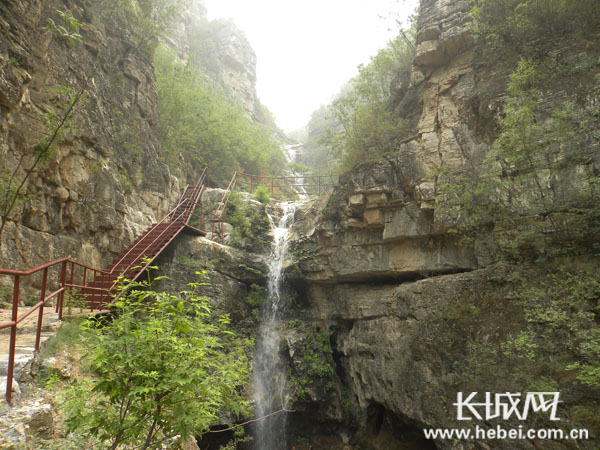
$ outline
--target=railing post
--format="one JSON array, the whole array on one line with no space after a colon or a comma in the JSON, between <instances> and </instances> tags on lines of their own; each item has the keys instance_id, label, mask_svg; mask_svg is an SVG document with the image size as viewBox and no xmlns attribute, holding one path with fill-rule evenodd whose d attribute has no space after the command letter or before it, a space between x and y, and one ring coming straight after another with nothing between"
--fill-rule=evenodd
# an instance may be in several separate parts
<instances>
[{"instance_id":1,"label":"railing post","mask_svg":"<svg viewBox=\"0 0 600 450\"><path fill-rule=\"evenodd\" d=\"M96 292L95 290L91 290L91 291L88 295L88 300L90 308L90 312L93 312L94 310L95 303L96 299ZM98 273L95 269L94 271L92 280L99 278Z\"/></svg>"},{"instance_id":2,"label":"railing post","mask_svg":"<svg viewBox=\"0 0 600 450\"><path fill-rule=\"evenodd\" d=\"M61 265L61 271L60 276L59 289L63 288L63 290L58 294L57 303L58 316L59 320L62 320L63 310L64 292L64 288L66 280L67 260L64 260Z\"/></svg>"},{"instance_id":3,"label":"railing post","mask_svg":"<svg viewBox=\"0 0 600 450\"><path fill-rule=\"evenodd\" d=\"M87 267L83 266L82 284L82 289L80 293L79 301L80 307L80 312L83 308L81 306L83 301L87 300L87 296L85 292L85 288L87 279Z\"/></svg>"},{"instance_id":4,"label":"railing post","mask_svg":"<svg viewBox=\"0 0 600 450\"><path fill-rule=\"evenodd\" d=\"M20 275L16 275L14 280L12 309L11 320L13 324L11 327L9 350L6 396L7 403L10 405L12 400L12 389L14 370L15 351L16 345L17 324L19 300L20 280Z\"/></svg>"},{"instance_id":5,"label":"railing post","mask_svg":"<svg viewBox=\"0 0 600 450\"><path fill-rule=\"evenodd\" d=\"M44 303L42 303L39 309L38 320L36 332L35 350L39 352L40 346L41 332L43 319ZM40 297L40 301L43 301L45 298L46 289L48 272L48 268L45 268L43 274L42 284Z\"/></svg>"},{"instance_id":6,"label":"railing post","mask_svg":"<svg viewBox=\"0 0 600 450\"><path fill-rule=\"evenodd\" d=\"M70 284L69 290L69 294L72 301L73 291L74 273L75 269L75 265L74 261L71 261L71 271L69 284Z\"/></svg>"}]
</instances>

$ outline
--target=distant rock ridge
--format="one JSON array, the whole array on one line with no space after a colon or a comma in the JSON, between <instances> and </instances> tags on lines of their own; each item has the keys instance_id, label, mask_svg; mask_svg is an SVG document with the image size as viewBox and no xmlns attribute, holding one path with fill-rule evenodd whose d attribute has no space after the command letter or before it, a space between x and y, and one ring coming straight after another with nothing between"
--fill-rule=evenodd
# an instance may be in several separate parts
<instances>
[{"instance_id":1,"label":"distant rock ridge","mask_svg":"<svg viewBox=\"0 0 600 450\"><path fill-rule=\"evenodd\" d=\"M256 68L257 60L255 52L243 31L239 29L231 19L219 19L209 20L207 10L201 0L197 0L183 15L171 40L172 44L177 48L184 59L191 58L199 62L211 82L224 91L231 102L239 104L250 119L261 123L265 120L256 91Z\"/></svg>"}]
</instances>

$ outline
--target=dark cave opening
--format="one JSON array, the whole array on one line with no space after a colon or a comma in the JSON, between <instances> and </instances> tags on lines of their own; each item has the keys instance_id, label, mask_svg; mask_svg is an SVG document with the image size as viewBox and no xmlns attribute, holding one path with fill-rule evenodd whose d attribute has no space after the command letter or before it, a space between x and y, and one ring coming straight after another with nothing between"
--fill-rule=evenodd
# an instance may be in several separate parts
<instances>
[{"instance_id":1,"label":"dark cave opening","mask_svg":"<svg viewBox=\"0 0 600 450\"><path fill-rule=\"evenodd\" d=\"M362 448L376 450L390 450L394 449L401 450L438 450L435 444L432 440L425 439L422 426L415 421L407 417L398 415L386 409L380 404L375 403L370 405L367 411L367 425L365 430L360 435L359 442Z\"/></svg>"}]
</instances>

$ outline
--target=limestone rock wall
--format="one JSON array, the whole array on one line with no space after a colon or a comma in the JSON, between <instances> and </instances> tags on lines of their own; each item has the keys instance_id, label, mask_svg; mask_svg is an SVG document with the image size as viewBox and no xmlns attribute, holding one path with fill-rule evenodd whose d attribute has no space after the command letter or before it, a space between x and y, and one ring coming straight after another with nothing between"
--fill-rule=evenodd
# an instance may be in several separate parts
<instances>
[{"instance_id":1,"label":"limestone rock wall","mask_svg":"<svg viewBox=\"0 0 600 450\"><path fill-rule=\"evenodd\" d=\"M158 290L163 290L177 295L181 291L191 289L187 284L192 282L205 283L198 287L198 294L211 298L214 310L222 314L229 314L232 320L232 327L244 334L251 334L254 327L258 325L246 300L252 284L266 285L267 263L265 256L245 252L201 237L181 235L173 243L166 252L157 259L156 264L159 268L160 274L168 276L154 287ZM204 272L200 276L195 272Z\"/></svg>"},{"instance_id":2,"label":"limestone rock wall","mask_svg":"<svg viewBox=\"0 0 600 450\"><path fill-rule=\"evenodd\" d=\"M0 267L26 268L66 255L98 267L106 264L148 226L168 211L177 199L180 186L159 157L160 147L151 129L157 120L157 98L152 63L133 39L131 31L110 14L109 2L58 0L17 0L0 4L0 165L2 172L10 174L23 156L22 168L32 164L31 150L34 143L49 132L41 114L58 110L54 103L65 100L55 92L62 85L77 90L84 86L87 99L80 102L70 120L72 126L46 166L40 166L27 185L27 198L14 211L2 237ZM61 25L57 10L70 11L81 24L81 41L74 45L45 28L49 17Z\"/></svg>"},{"instance_id":3,"label":"limestone rock wall","mask_svg":"<svg viewBox=\"0 0 600 450\"><path fill-rule=\"evenodd\" d=\"M519 304L509 268L494 261L493 250L484 238L469 246L450 233L445 219L435 207L437 187L445 178L477 170L497 134L510 66L508 62L485 60L470 32L469 0L422 0L418 19L417 48L409 86L402 88L403 98L394 100L394 113L406 119L412 134L387 153L382 161L362 164L340 177L340 183L321 202L297 213L296 237L288 263L288 277L296 282L304 306L295 314L332 332L331 348L336 364L336 372L353 405L344 422L357 432L351 442L368 442L368 448L401 448L404 431L432 427L467 428L456 420L456 392L522 392L526 383L516 381L515 372L534 381L543 378L534 365L516 364L503 356L501 343L514 337L528 326L524 311L535 306ZM589 76L565 82L558 77L549 82L542 95L551 102L572 98L583 108L594 108L589 94L598 88ZM536 441L494 441L493 443L436 441L434 447L424 447L422 442L410 448L537 448ZM575 410L595 395L580 384L564 386L565 408ZM578 45L585 46L589 56L598 57L588 43L558 42L554 55L562 62L579 53ZM552 443L550 448L594 448L595 441ZM389 432L399 438L393 445L375 444L380 436ZM578 419L571 417L557 427L576 428Z\"/></svg>"},{"instance_id":4,"label":"limestone rock wall","mask_svg":"<svg viewBox=\"0 0 600 450\"><path fill-rule=\"evenodd\" d=\"M261 116L256 89L256 55L245 35L233 22L223 21L217 23L214 29L214 34L217 50L222 67L218 77L220 83L232 98L239 99L246 113L254 120L258 120Z\"/></svg>"},{"instance_id":5,"label":"limestone rock wall","mask_svg":"<svg viewBox=\"0 0 600 450\"><path fill-rule=\"evenodd\" d=\"M309 228L310 240L303 242L316 250L316 257L300 265L311 281L327 282L343 280L396 279L413 279L434 274L468 271L491 262L484 245L468 248L446 232L443 218L434 207L436 183L443 181L431 175L443 167L449 173L465 170L482 159L491 145L483 131L481 109L487 109L495 97L486 98L484 105L479 90L480 76L475 69L475 50L470 28L469 2L465 0L422 0L419 14L416 56L412 70L410 83L401 101L396 106L395 113L408 119L413 136L403 141L380 162L360 165L340 178L339 186L334 190L319 222ZM498 96L502 92L505 80L498 78Z\"/></svg>"},{"instance_id":6,"label":"limestone rock wall","mask_svg":"<svg viewBox=\"0 0 600 450\"><path fill-rule=\"evenodd\" d=\"M398 162L391 160L370 164L340 177L340 184L331 194L321 215L313 215L313 220L298 217L299 221L310 222L302 225L303 239L294 244L300 254L310 252L311 258L305 258L299 261L299 266L307 279L314 282L367 281L375 279L402 280L419 278L435 274L466 271L477 267L477 259L472 249L460 244L456 238L436 231L433 212L418 202L409 188L404 187L397 170Z\"/></svg>"}]
</instances>

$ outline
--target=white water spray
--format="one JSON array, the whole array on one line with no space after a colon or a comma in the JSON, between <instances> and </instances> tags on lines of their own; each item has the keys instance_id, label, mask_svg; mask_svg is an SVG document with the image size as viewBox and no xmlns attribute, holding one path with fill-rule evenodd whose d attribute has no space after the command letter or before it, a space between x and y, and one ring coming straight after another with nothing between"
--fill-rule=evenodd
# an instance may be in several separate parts
<instances>
[{"instance_id":1,"label":"white water spray","mask_svg":"<svg viewBox=\"0 0 600 450\"><path fill-rule=\"evenodd\" d=\"M285 366L279 355L281 338L279 322L281 318L282 296L283 266L288 246L288 234L293 223L296 206L295 202L285 202L283 206L283 214L278 225L274 227L274 237L273 248L269 264L268 285L267 297L262 312L261 323L254 360L253 381L255 400L255 416L263 417L273 412L287 408L289 394L286 390L286 379ZM254 428L254 448L262 450L273 450L285 448L285 413L281 413L257 422Z\"/></svg>"}]
</instances>

